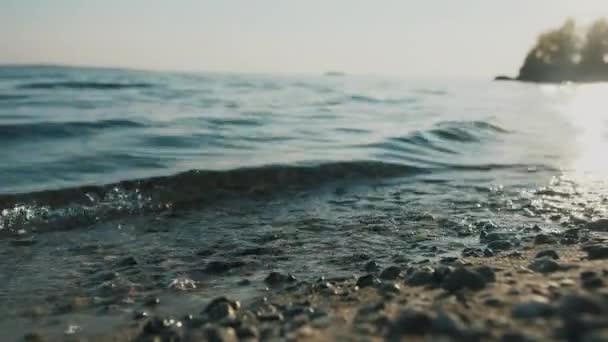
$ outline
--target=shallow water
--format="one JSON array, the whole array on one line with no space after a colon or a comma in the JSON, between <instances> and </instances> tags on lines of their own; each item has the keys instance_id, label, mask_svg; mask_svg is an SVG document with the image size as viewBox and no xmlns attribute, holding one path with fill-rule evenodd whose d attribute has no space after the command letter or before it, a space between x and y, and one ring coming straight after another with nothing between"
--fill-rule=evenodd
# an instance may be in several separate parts
<instances>
[{"instance_id":1,"label":"shallow water","mask_svg":"<svg viewBox=\"0 0 608 342\"><path fill-rule=\"evenodd\" d=\"M118 70L48 67L1 67L0 72L0 255L0 326L10 339L34 330L61 336L70 324L79 327L81 334L92 334L129 321L149 296L161 296L162 304L156 309L169 314L201 309L201 304L223 292L245 300L265 293L262 278L272 270L290 272L302 280L364 273L364 265L373 259L383 266L404 265L430 258L459 254L463 247L479 246L479 231L491 228L525 238L535 224L546 230L560 230L604 215L607 206L605 177L608 163L603 155L608 144L606 84L550 86L482 81L426 80L345 76L289 76L167 73ZM168 288L174 279L193 279L197 288L183 291ZM67 305L76 298L85 298L85 305ZM251 285L237 285L248 278Z\"/></svg>"}]
</instances>

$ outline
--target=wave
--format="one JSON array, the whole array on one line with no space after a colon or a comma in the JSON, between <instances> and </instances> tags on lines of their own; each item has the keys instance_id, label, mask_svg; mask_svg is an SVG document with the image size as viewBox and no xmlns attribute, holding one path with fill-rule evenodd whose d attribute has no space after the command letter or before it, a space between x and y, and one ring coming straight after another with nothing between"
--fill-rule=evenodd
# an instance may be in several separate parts
<instances>
[{"instance_id":1,"label":"wave","mask_svg":"<svg viewBox=\"0 0 608 342\"><path fill-rule=\"evenodd\" d=\"M21 89L61 89L84 90L88 89L97 90L115 90L133 88L149 88L155 85L148 83L127 83L105 82L72 81L62 81L60 82L41 82L21 84L16 88Z\"/></svg>"},{"instance_id":2,"label":"wave","mask_svg":"<svg viewBox=\"0 0 608 342\"><path fill-rule=\"evenodd\" d=\"M231 197L240 198L245 195L269 194L294 189L309 188L331 182L342 182L411 176L426 173L430 170L412 166L373 161L352 161L293 166L275 165L253 168L246 168L223 171L193 170L170 176L131 180L105 185L95 185L19 194L0 195L0 229L10 233L27 226L34 226L39 230L48 227L68 227L72 224L76 226L139 212L152 212L191 207Z\"/></svg>"},{"instance_id":3,"label":"wave","mask_svg":"<svg viewBox=\"0 0 608 342\"><path fill-rule=\"evenodd\" d=\"M8 124L0 125L0 141L10 141L19 139L24 140L30 139L35 137L54 138L64 138L87 135L99 130L109 129L142 127L145 125L132 121L115 119L113 120L104 120L92 122L44 122L24 124Z\"/></svg>"},{"instance_id":4,"label":"wave","mask_svg":"<svg viewBox=\"0 0 608 342\"><path fill-rule=\"evenodd\" d=\"M21 95L5 94L0 94L0 101L9 101L25 99L29 97L30 96L25 95Z\"/></svg>"}]
</instances>

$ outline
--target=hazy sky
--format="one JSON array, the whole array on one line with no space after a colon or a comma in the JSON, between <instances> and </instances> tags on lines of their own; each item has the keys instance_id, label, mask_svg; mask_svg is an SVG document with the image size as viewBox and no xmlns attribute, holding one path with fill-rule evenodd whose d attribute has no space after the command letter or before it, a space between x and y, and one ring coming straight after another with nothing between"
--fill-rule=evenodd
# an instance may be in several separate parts
<instances>
[{"instance_id":1,"label":"hazy sky","mask_svg":"<svg viewBox=\"0 0 608 342\"><path fill-rule=\"evenodd\" d=\"M608 14L608 0L253 0L0 0L0 63L57 63L131 67L153 69L265 72L322 72L328 70L339 70L351 73L444 76L491 76L497 73L515 73L538 32L559 25L569 16L585 21Z\"/></svg>"}]
</instances>

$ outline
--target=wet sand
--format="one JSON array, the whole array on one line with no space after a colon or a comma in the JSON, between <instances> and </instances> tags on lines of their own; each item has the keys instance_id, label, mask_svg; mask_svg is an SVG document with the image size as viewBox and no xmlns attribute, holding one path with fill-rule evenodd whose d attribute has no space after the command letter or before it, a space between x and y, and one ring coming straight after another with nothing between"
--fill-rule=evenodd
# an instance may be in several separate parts
<instances>
[{"instance_id":1,"label":"wet sand","mask_svg":"<svg viewBox=\"0 0 608 342\"><path fill-rule=\"evenodd\" d=\"M98 336L80 337L76 334L66 335L65 340L84 341L241 341L271 340L326 341L409 341L413 340L444 341L608 341L608 289L606 285L608 274L608 222L600 221L554 234L541 233L513 244L505 242L504 235L491 233L481 236L492 249L464 249L461 257L445 257L436 263L424 262L408 265L390 265L380 267L372 262L367 265L368 274L358 277L333 279L324 277L313 282L301 281L288 274L270 273L265 281L268 287L267 296L242 306L236 298L218 297L196 312L184 312L182 316L170 317L156 316L153 308L135 312L131 322L125 322L124 328ZM28 341L45 341L45 337L34 332L24 337Z\"/></svg>"}]
</instances>

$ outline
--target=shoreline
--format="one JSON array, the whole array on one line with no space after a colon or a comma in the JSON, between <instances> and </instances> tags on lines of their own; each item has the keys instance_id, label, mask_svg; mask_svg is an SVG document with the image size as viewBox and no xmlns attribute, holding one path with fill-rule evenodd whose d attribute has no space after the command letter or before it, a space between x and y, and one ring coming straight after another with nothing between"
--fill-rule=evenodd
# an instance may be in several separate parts
<instances>
[{"instance_id":1,"label":"shoreline","mask_svg":"<svg viewBox=\"0 0 608 342\"><path fill-rule=\"evenodd\" d=\"M508 242L503 233L490 233L481 237L494 250L465 248L461 257L445 257L439 263L421 262L406 267L392 266L381 268L370 264L369 273L356 277L333 279L319 279L313 282L300 281L287 274L270 273L265 281L268 286L268 295L242 307L237 299L217 298L197 313L186 313L181 317L155 317L153 311L135 312L133 321L123 329L103 336L86 336L85 341L238 341L277 340L318 341L336 340L389 341L415 340L478 341L534 341L538 340L601 341L608 340L608 289L605 285L608 275L608 235L608 220L589 223L583 228L572 228L558 234L540 233L516 245ZM25 341L45 341L44 337L34 333L25 337Z\"/></svg>"}]
</instances>

